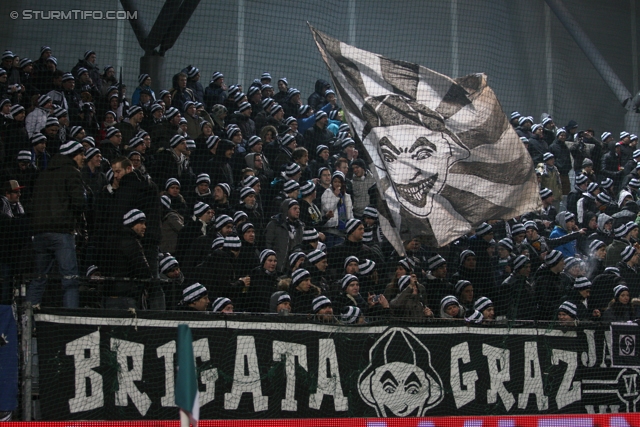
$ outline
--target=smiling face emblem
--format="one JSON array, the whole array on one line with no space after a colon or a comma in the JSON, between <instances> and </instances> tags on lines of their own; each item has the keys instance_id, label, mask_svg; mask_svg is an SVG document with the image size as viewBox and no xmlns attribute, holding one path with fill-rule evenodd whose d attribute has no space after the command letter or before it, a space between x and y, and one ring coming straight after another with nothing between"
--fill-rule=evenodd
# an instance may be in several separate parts
<instances>
[{"instance_id":1,"label":"smiling face emblem","mask_svg":"<svg viewBox=\"0 0 640 427\"><path fill-rule=\"evenodd\" d=\"M430 389L430 381L426 376L424 370L414 365L400 362L393 362L382 367L376 370L371 379L371 390L373 397L378 404L383 409L387 416L394 416L403 417L412 416L414 417L419 416L422 408L429 397Z\"/></svg>"},{"instance_id":2,"label":"smiling face emblem","mask_svg":"<svg viewBox=\"0 0 640 427\"><path fill-rule=\"evenodd\" d=\"M458 145L453 142L450 135L439 131L434 131L422 126L408 125L398 125L374 128L368 138L378 139L379 153L400 202L405 209L417 215L424 216L428 215L431 210L430 195L436 194L441 191L446 181L448 168L454 159L453 151Z\"/></svg>"},{"instance_id":3,"label":"smiling face emblem","mask_svg":"<svg viewBox=\"0 0 640 427\"><path fill-rule=\"evenodd\" d=\"M417 417L424 416L425 412L441 403L444 397L442 381L430 363L430 352L422 342L414 335L410 331L399 328L389 328L370 349L370 362L366 369L359 376L358 391L365 403L374 408L379 417Z\"/></svg>"}]
</instances>

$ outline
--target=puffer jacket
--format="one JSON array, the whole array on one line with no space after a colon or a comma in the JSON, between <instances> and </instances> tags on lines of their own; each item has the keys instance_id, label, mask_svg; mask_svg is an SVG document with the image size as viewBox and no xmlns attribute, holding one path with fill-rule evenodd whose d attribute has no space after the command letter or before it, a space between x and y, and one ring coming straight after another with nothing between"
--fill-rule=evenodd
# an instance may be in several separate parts
<instances>
[{"instance_id":1,"label":"puffer jacket","mask_svg":"<svg viewBox=\"0 0 640 427\"><path fill-rule=\"evenodd\" d=\"M34 133L39 132L45 127L47 119L49 115L49 111L48 111L43 108L38 107L26 116L25 123L26 130L29 137L32 137Z\"/></svg>"}]
</instances>

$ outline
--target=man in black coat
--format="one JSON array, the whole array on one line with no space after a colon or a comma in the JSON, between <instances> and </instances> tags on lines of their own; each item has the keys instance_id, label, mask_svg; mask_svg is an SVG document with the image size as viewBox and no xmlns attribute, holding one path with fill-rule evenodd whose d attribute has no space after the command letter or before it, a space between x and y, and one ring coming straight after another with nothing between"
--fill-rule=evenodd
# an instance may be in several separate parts
<instances>
[{"instance_id":1,"label":"man in black coat","mask_svg":"<svg viewBox=\"0 0 640 427\"><path fill-rule=\"evenodd\" d=\"M620 273L621 273L618 267L607 267L603 272L595 277L592 282L591 295L589 299L589 305L595 309L603 311L607 309L608 305L612 298L612 292L613 288L620 284L625 282Z\"/></svg>"},{"instance_id":2,"label":"man in black coat","mask_svg":"<svg viewBox=\"0 0 640 427\"><path fill-rule=\"evenodd\" d=\"M146 215L138 209L132 209L123 215L121 231L112 235L107 245L107 256L101 264L101 268L108 277L116 277L115 281L105 283L104 291L103 309L121 309L140 308L140 302L144 291L148 284L142 281L150 279L152 275L150 267L141 242L145 235L146 227ZM126 280L120 280L116 278L124 278Z\"/></svg>"},{"instance_id":3,"label":"man in black coat","mask_svg":"<svg viewBox=\"0 0 640 427\"><path fill-rule=\"evenodd\" d=\"M539 311L538 320L553 320L554 312L564 299L566 294L560 275L564 268L564 261L562 253L556 250L553 250L546 255L544 264L537 271L534 277L536 297Z\"/></svg>"},{"instance_id":4,"label":"man in black coat","mask_svg":"<svg viewBox=\"0 0 640 427\"><path fill-rule=\"evenodd\" d=\"M567 211L571 212L577 215L577 206L578 200L583 197L582 194L588 189L589 180L587 176L582 174L578 174L580 175L576 175L574 187L567 197Z\"/></svg>"},{"instance_id":5,"label":"man in black coat","mask_svg":"<svg viewBox=\"0 0 640 427\"><path fill-rule=\"evenodd\" d=\"M623 280L629 289L629 292L632 298L637 298L640 294L640 276L638 273L638 266L640 263L640 253L632 246L628 246L621 252L621 260L617 265Z\"/></svg>"},{"instance_id":6,"label":"man in black coat","mask_svg":"<svg viewBox=\"0 0 640 427\"><path fill-rule=\"evenodd\" d=\"M337 277L341 275L344 261L348 256L354 256L361 260L368 259L373 261L378 265L383 265L383 259L379 252L363 243L364 231L364 226L360 220L356 219L350 219L345 226L345 230L346 236L343 242L329 249L328 254L328 264L329 272L333 277Z\"/></svg>"},{"instance_id":7,"label":"man in black coat","mask_svg":"<svg viewBox=\"0 0 640 427\"><path fill-rule=\"evenodd\" d=\"M540 163L543 163L543 155L549 151L548 143L544 140L543 129L542 124L536 124L531 128L532 132L532 136L528 139L528 150L532 158L534 166Z\"/></svg>"},{"instance_id":8,"label":"man in black coat","mask_svg":"<svg viewBox=\"0 0 640 427\"><path fill-rule=\"evenodd\" d=\"M184 269L188 270L189 266L195 267L196 263L189 263L186 258L189 249L198 238L211 233L210 226L211 221L214 215L214 211L209 205L202 202L197 202L193 207L196 220L194 221L187 219L184 226L178 233L175 256Z\"/></svg>"},{"instance_id":9,"label":"man in black coat","mask_svg":"<svg viewBox=\"0 0 640 427\"><path fill-rule=\"evenodd\" d=\"M152 151L155 152L161 148L169 149L171 138L179 132L179 124L182 117L178 109L173 107L170 107L165 112L165 119L167 120L155 124L148 130L151 136L152 147Z\"/></svg>"},{"instance_id":10,"label":"man in black coat","mask_svg":"<svg viewBox=\"0 0 640 427\"><path fill-rule=\"evenodd\" d=\"M158 188L154 182L147 178L138 169L132 169L130 173L125 174L119 181L119 187L115 197L115 212L118 217L133 209L138 209L146 215L146 232L141 242L152 273L152 278L158 278L158 256L161 237L162 211ZM165 309L164 295L160 286L152 286L149 291L150 309ZM126 158L117 158L116 163L125 164Z\"/></svg>"},{"instance_id":11,"label":"man in black coat","mask_svg":"<svg viewBox=\"0 0 640 427\"><path fill-rule=\"evenodd\" d=\"M1 292L0 304L11 305L13 300L12 278L14 274L20 273L27 268L25 261L31 258L21 256L23 249L31 251L31 237L30 222L20 201L22 187L16 180L9 180L2 184L0 196L0 238L4 242L0 247L0 277L2 281L0 285Z\"/></svg>"},{"instance_id":12,"label":"man in black coat","mask_svg":"<svg viewBox=\"0 0 640 427\"><path fill-rule=\"evenodd\" d=\"M178 109L184 114L183 106L188 101L196 102L195 96L192 90L187 87L187 81L188 77L185 73L181 72L174 76L173 81L173 87L170 92L172 99L172 106Z\"/></svg>"},{"instance_id":13,"label":"man in black coat","mask_svg":"<svg viewBox=\"0 0 640 427\"><path fill-rule=\"evenodd\" d=\"M84 215L86 208L86 194L80 171L85 159L83 146L74 140L61 145L59 153L52 158L47 170L40 175L36 183L33 200L33 227L34 235L33 242L35 253L35 273L39 276L31 281L27 293L27 300L35 305L40 304L47 282L47 277L53 266L54 260L58 262L58 267L64 292L63 307L77 308L79 303L78 280L78 268L75 243L75 231L84 221Z\"/></svg>"},{"instance_id":14,"label":"man in black coat","mask_svg":"<svg viewBox=\"0 0 640 427\"><path fill-rule=\"evenodd\" d=\"M307 104L313 109L317 111L321 107L324 105L325 95L326 91L331 88L330 83L322 79L318 79L315 84L315 91L309 96Z\"/></svg>"},{"instance_id":15,"label":"man in black coat","mask_svg":"<svg viewBox=\"0 0 640 427\"><path fill-rule=\"evenodd\" d=\"M100 149L102 157L109 161L111 163L113 163L115 159L122 155L122 151L120 147L122 142L122 134L120 130L114 127L112 127L107 130L106 135L106 139L102 141L101 140Z\"/></svg>"},{"instance_id":16,"label":"man in black coat","mask_svg":"<svg viewBox=\"0 0 640 427\"><path fill-rule=\"evenodd\" d=\"M223 248L212 252L195 270L193 275L195 280L206 285L212 299L221 296L225 296L234 300L239 300L245 287L250 286L250 277L246 276L240 277L238 270L238 258L241 248L241 240L236 236L229 236L224 239Z\"/></svg>"},{"instance_id":17,"label":"man in black coat","mask_svg":"<svg viewBox=\"0 0 640 427\"><path fill-rule=\"evenodd\" d=\"M242 137L247 140L251 137L256 135L256 126L254 121L251 117L252 111L252 105L248 102L242 102L238 107L238 109L231 117L227 123L238 125L242 133Z\"/></svg>"},{"instance_id":18,"label":"man in black coat","mask_svg":"<svg viewBox=\"0 0 640 427\"><path fill-rule=\"evenodd\" d=\"M170 178L174 178L180 181L183 188L192 188L195 178L187 159L186 154L188 150L185 137L177 134L170 139L170 148L160 151L156 157L156 163L150 173L154 180L162 186Z\"/></svg>"},{"instance_id":19,"label":"man in black coat","mask_svg":"<svg viewBox=\"0 0 640 427\"><path fill-rule=\"evenodd\" d=\"M562 184L562 190L564 196L571 191L569 177L569 173L572 168L572 163L570 150L565 141L567 140L567 131L563 128L559 128L556 133L556 139L549 148L551 153L553 153L555 160L555 165L559 171Z\"/></svg>"},{"instance_id":20,"label":"man in black coat","mask_svg":"<svg viewBox=\"0 0 640 427\"><path fill-rule=\"evenodd\" d=\"M143 109L139 106L133 106L128 109L127 113L129 120L128 122L125 121L118 123L115 127L119 129L121 133L122 137L122 142L123 146L129 146L131 139L135 137L140 130L140 124L144 118L144 114Z\"/></svg>"},{"instance_id":21,"label":"man in black coat","mask_svg":"<svg viewBox=\"0 0 640 427\"><path fill-rule=\"evenodd\" d=\"M428 259L428 272L424 280L421 281L426 290L429 306L433 307L437 307L442 299L443 298L448 295L453 295L455 291L452 284L447 279L447 262L441 255L437 254Z\"/></svg>"},{"instance_id":22,"label":"man in black coat","mask_svg":"<svg viewBox=\"0 0 640 427\"><path fill-rule=\"evenodd\" d=\"M323 111L318 111L314 114L316 119L315 124L304 132L305 147L311 155L316 156L316 148L320 145L331 146L330 142L333 138L333 134L327 129L328 123L328 115Z\"/></svg>"},{"instance_id":23,"label":"man in black coat","mask_svg":"<svg viewBox=\"0 0 640 427\"><path fill-rule=\"evenodd\" d=\"M604 177L613 179L615 186L619 185L623 177L623 170L624 164L621 159L621 145L612 141L609 145L609 150L602 158L602 165L600 173Z\"/></svg>"},{"instance_id":24,"label":"man in black coat","mask_svg":"<svg viewBox=\"0 0 640 427\"><path fill-rule=\"evenodd\" d=\"M222 105L227 97L226 88L224 81L224 75L219 72L214 72L211 80L208 86L205 90L204 97L205 106L207 111L211 111L213 105L219 104Z\"/></svg>"}]
</instances>

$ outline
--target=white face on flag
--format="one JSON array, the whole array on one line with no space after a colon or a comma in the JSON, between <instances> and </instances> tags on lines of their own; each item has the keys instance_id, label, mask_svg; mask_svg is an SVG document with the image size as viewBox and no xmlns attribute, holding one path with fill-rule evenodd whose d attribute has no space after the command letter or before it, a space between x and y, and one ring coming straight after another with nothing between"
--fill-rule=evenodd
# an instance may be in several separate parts
<instances>
[{"instance_id":1,"label":"white face on flag","mask_svg":"<svg viewBox=\"0 0 640 427\"><path fill-rule=\"evenodd\" d=\"M447 172L452 163L461 158L467 157L469 153L453 141L451 136L439 131L433 131L423 126L409 125L397 125L373 128L365 140L365 145L374 147L378 146L379 162L376 166L386 171L400 203L405 209L419 216L425 217L432 211L432 196L441 191L447 179Z\"/></svg>"},{"instance_id":2,"label":"white face on flag","mask_svg":"<svg viewBox=\"0 0 640 427\"><path fill-rule=\"evenodd\" d=\"M403 252L402 241L420 232L431 245L440 247L463 235L488 218L509 218L538 209L541 204L535 175L529 154L510 125L494 92L488 85L486 76L476 73L454 79L430 69L401 60L387 58L346 44L311 27L314 40L331 74L332 81L354 135L362 140L364 150L359 157L365 159L378 184L381 228L396 250Z\"/></svg>"},{"instance_id":3,"label":"white face on flag","mask_svg":"<svg viewBox=\"0 0 640 427\"><path fill-rule=\"evenodd\" d=\"M430 397L431 380L424 370L417 366L400 362L393 362L376 369L370 379L371 394L377 405L378 412L384 417L417 417L422 416L423 409Z\"/></svg>"}]
</instances>

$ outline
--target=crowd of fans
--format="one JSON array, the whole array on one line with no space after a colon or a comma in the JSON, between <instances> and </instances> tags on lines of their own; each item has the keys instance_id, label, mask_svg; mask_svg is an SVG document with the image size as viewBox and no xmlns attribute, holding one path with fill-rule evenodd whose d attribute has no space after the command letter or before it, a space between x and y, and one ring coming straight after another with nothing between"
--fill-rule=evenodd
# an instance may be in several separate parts
<instances>
[{"instance_id":1,"label":"crowd of fans","mask_svg":"<svg viewBox=\"0 0 640 427\"><path fill-rule=\"evenodd\" d=\"M369 319L396 317L419 323L433 318L460 319L476 323L498 320L629 320L638 317L631 297L640 297L637 197L640 186L640 150L636 150L637 136L622 132L617 140L607 131L597 140L590 128L582 131L574 121L560 129L545 115L540 124L513 111L510 121L533 158L541 190L542 209L507 221L490 221L443 248L424 247L419 234L405 241L402 256L386 240L378 224L376 181L361 158L330 83L320 79L304 105L301 93L282 76L275 84L267 72L247 86L226 85L223 73L215 72L206 88L200 82L200 69L190 65L174 76L172 89L153 92L149 74L141 74L130 101L112 66L98 69L94 51L87 51L70 72L60 71L49 47L42 47L36 62L4 51L0 72L2 193L0 197L2 304L13 303L16 278L28 278L26 301L40 305L48 285L61 284L63 307L91 306L108 309L209 310L226 313L303 313L325 322L361 323Z\"/></svg>"}]
</instances>

